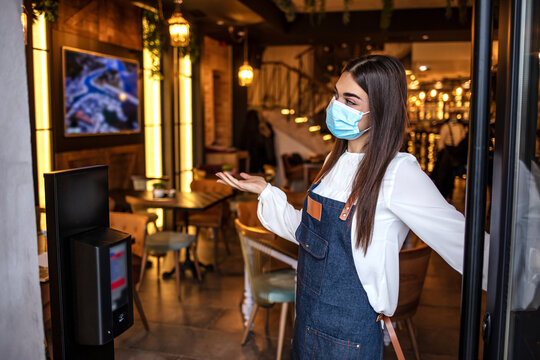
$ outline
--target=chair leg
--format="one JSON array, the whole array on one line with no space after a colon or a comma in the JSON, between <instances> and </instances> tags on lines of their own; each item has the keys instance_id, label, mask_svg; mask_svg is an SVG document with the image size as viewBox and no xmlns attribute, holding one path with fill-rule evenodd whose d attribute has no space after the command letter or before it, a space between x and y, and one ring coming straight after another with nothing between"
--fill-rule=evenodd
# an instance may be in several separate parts
<instances>
[{"instance_id":1,"label":"chair leg","mask_svg":"<svg viewBox=\"0 0 540 360\"><path fill-rule=\"evenodd\" d=\"M223 229L221 226L218 231L219 231L220 236L223 241L224 242L227 253L229 256L231 253L231 251L229 246L229 242L223 231Z\"/></svg>"},{"instance_id":2,"label":"chair leg","mask_svg":"<svg viewBox=\"0 0 540 360\"><path fill-rule=\"evenodd\" d=\"M157 266L156 267L158 283L160 282L161 271L160 266L160 262L161 256L157 256L156 258L157 262Z\"/></svg>"},{"instance_id":3,"label":"chair leg","mask_svg":"<svg viewBox=\"0 0 540 360\"><path fill-rule=\"evenodd\" d=\"M136 291L139 291L143 281L144 273L146 267L146 263L148 256L148 251L146 250L144 250L142 259L140 273L138 282L135 288Z\"/></svg>"},{"instance_id":4,"label":"chair leg","mask_svg":"<svg viewBox=\"0 0 540 360\"><path fill-rule=\"evenodd\" d=\"M258 304L254 303L252 308L250 316L246 327L244 332L241 344L244 345L247 341L247 340L251 326L254 321L255 317L259 307Z\"/></svg>"},{"instance_id":5,"label":"chair leg","mask_svg":"<svg viewBox=\"0 0 540 360\"><path fill-rule=\"evenodd\" d=\"M282 303L280 320L279 329L278 339L277 352L276 358L277 360L281 360L282 354L283 345L286 320L288 307L288 303L284 302L285 303Z\"/></svg>"},{"instance_id":6,"label":"chair leg","mask_svg":"<svg viewBox=\"0 0 540 360\"><path fill-rule=\"evenodd\" d=\"M180 250L175 250L174 253L175 268L176 280L177 291L178 299L181 300L181 295L180 276L181 276L179 260L180 260L179 251Z\"/></svg>"},{"instance_id":7,"label":"chair leg","mask_svg":"<svg viewBox=\"0 0 540 360\"><path fill-rule=\"evenodd\" d=\"M214 267L217 273L218 271L219 273L218 262L218 232L216 228L211 228L211 232L214 243Z\"/></svg>"},{"instance_id":8,"label":"chair leg","mask_svg":"<svg viewBox=\"0 0 540 360\"><path fill-rule=\"evenodd\" d=\"M198 258L197 253L197 247L196 245L197 241L197 237L194 242L191 245L191 252L193 255L194 262L195 268L197 274L196 275L199 282L202 282L201 270L200 270Z\"/></svg>"},{"instance_id":9,"label":"chair leg","mask_svg":"<svg viewBox=\"0 0 540 360\"><path fill-rule=\"evenodd\" d=\"M415 354L415 356L417 360L420 360L420 355L418 347L417 340L415 335L411 318L407 318L406 321L413 347Z\"/></svg>"},{"instance_id":10,"label":"chair leg","mask_svg":"<svg viewBox=\"0 0 540 360\"><path fill-rule=\"evenodd\" d=\"M146 331L149 331L149 326L139 297L137 291L134 291L133 294L135 304L141 318L141 320Z\"/></svg>"}]
</instances>

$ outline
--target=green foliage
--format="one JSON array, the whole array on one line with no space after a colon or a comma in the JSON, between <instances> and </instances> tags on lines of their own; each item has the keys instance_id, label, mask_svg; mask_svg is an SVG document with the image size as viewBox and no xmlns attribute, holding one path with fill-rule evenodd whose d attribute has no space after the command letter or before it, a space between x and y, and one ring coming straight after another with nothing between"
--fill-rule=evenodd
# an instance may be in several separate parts
<instances>
[{"instance_id":1,"label":"green foliage","mask_svg":"<svg viewBox=\"0 0 540 360\"><path fill-rule=\"evenodd\" d=\"M180 47L179 50L180 55L183 56L189 55L190 57L191 62L194 63L198 61L200 56L200 47L196 37L195 31L194 31L193 27L191 27L190 32L190 37L189 44L185 47Z\"/></svg>"},{"instance_id":2,"label":"green foliage","mask_svg":"<svg viewBox=\"0 0 540 360\"><path fill-rule=\"evenodd\" d=\"M158 14L152 11L147 10L143 10L143 47L151 53L153 59L151 71L153 76L162 78L160 60L162 56L163 46L163 37L161 29L162 27L160 18Z\"/></svg>"},{"instance_id":3,"label":"green foliage","mask_svg":"<svg viewBox=\"0 0 540 360\"><path fill-rule=\"evenodd\" d=\"M459 19L462 24L464 24L467 20L467 10L468 0L457 0L459 15ZM448 20L452 17L452 4L454 0L447 0L447 4L446 11L445 15Z\"/></svg>"},{"instance_id":4,"label":"green foliage","mask_svg":"<svg viewBox=\"0 0 540 360\"><path fill-rule=\"evenodd\" d=\"M286 19L289 23L294 21L296 16L294 4L293 5L292 0L274 0L274 2L279 9L285 14Z\"/></svg>"},{"instance_id":5,"label":"green foliage","mask_svg":"<svg viewBox=\"0 0 540 360\"><path fill-rule=\"evenodd\" d=\"M394 7L394 1L392 0L382 0L382 3L383 7L381 13L380 24L380 28L384 30L388 29L390 27L391 21L392 11Z\"/></svg>"},{"instance_id":6,"label":"green foliage","mask_svg":"<svg viewBox=\"0 0 540 360\"><path fill-rule=\"evenodd\" d=\"M33 21L36 21L39 15L43 14L46 20L51 22L55 22L58 17L58 6L59 0L32 0L33 9L32 13L32 17Z\"/></svg>"}]
</instances>

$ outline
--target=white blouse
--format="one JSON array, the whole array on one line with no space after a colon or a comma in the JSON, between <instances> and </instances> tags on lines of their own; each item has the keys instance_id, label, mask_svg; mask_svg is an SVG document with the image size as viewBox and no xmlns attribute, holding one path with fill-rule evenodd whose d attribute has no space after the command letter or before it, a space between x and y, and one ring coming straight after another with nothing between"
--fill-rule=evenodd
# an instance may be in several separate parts
<instances>
[{"instance_id":1,"label":"white blouse","mask_svg":"<svg viewBox=\"0 0 540 360\"><path fill-rule=\"evenodd\" d=\"M444 199L428 176L423 172L414 156L406 153L398 153L389 165L382 182L375 215L372 241L365 256L361 248L356 249L356 218L354 214L351 230L351 242L356 270L360 280L367 294L371 305L376 312L392 316L397 306L399 287L399 252L410 229L434 250L441 255L450 266L462 274L463 260L465 221L464 216ZM269 184L259 196L258 216L265 228L286 239L296 243L295 232L301 221L302 213L287 202L286 194L278 188ZM364 154L345 152L331 170L313 191L319 195L345 203L349 196L355 174ZM488 247L487 241L485 245L483 288L486 289L487 279L486 275Z\"/></svg>"}]
</instances>

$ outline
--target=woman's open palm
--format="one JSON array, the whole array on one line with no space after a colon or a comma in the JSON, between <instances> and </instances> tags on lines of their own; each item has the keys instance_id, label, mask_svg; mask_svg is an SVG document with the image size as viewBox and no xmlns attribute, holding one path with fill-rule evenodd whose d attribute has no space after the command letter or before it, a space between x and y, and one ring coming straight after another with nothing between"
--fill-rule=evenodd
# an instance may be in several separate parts
<instances>
[{"instance_id":1,"label":"woman's open palm","mask_svg":"<svg viewBox=\"0 0 540 360\"><path fill-rule=\"evenodd\" d=\"M219 179L217 182L228 185L232 187L241 191L246 191L255 193L260 194L264 190L267 185L267 183L263 177L257 176L253 176L246 173L241 173L240 175L242 179L237 179L227 172L219 172L215 174Z\"/></svg>"}]
</instances>

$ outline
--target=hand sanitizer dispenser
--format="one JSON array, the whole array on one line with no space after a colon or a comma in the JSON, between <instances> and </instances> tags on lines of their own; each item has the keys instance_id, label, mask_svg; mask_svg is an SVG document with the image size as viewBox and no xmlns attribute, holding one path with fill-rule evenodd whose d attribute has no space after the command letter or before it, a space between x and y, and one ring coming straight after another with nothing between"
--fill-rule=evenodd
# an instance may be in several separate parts
<instances>
[{"instance_id":1,"label":"hand sanitizer dispenser","mask_svg":"<svg viewBox=\"0 0 540 360\"><path fill-rule=\"evenodd\" d=\"M102 345L107 343L130 327L133 323L133 316L131 266L131 238L128 234L108 228L99 228L72 237L72 250L73 288L75 324L75 340L82 345Z\"/></svg>"}]
</instances>

